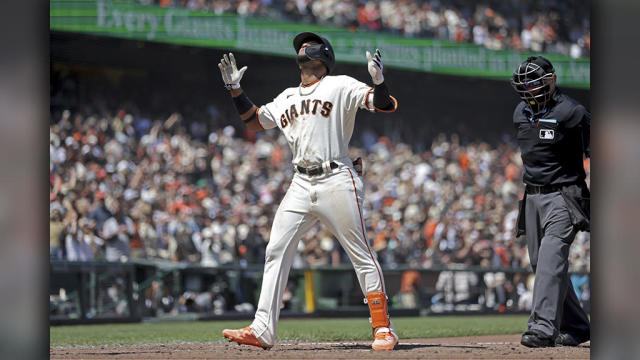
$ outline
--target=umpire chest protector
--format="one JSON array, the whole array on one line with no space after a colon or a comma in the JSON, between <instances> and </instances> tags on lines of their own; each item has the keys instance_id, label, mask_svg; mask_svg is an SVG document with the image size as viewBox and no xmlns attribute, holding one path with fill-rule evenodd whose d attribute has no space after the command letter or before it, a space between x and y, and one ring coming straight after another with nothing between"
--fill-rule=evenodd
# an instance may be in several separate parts
<instances>
[{"instance_id":1,"label":"umpire chest protector","mask_svg":"<svg viewBox=\"0 0 640 360\"><path fill-rule=\"evenodd\" d=\"M522 101L514 111L513 120L517 133L516 137L521 150L524 172L523 180L527 185L539 186L582 182L586 177L583 165L583 152L588 153L588 139L583 139L582 123L589 114L582 105L562 93L557 89L553 95L552 105L543 113L533 114L530 108Z\"/></svg>"}]
</instances>

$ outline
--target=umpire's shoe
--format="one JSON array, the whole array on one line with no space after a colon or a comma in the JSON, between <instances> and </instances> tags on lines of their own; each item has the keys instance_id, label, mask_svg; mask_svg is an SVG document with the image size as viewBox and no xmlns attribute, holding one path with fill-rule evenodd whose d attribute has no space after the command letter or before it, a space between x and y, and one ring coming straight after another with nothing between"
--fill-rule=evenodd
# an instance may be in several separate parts
<instances>
[{"instance_id":1,"label":"umpire's shoe","mask_svg":"<svg viewBox=\"0 0 640 360\"><path fill-rule=\"evenodd\" d=\"M555 342L556 346L570 346L574 347L579 345L589 340L588 338L580 337L567 333L561 333L556 337Z\"/></svg>"},{"instance_id":2,"label":"umpire's shoe","mask_svg":"<svg viewBox=\"0 0 640 360\"><path fill-rule=\"evenodd\" d=\"M554 347L555 343L554 338L546 335L539 331L535 330L527 330L522 336L521 340L521 344L525 346L533 348L546 347Z\"/></svg>"},{"instance_id":3,"label":"umpire's shoe","mask_svg":"<svg viewBox=\"0 0 640 360\"><path fill-rule=\"evenodd\" d=\"M224 329L222 333L224 337L231 341L235 342L239 344L249 345L263 348L263 349L267 350L271 348L271 346L263 345L257 338L250 327L247 327L235 330L228 329Z\"/></svg>"}]
</instances>

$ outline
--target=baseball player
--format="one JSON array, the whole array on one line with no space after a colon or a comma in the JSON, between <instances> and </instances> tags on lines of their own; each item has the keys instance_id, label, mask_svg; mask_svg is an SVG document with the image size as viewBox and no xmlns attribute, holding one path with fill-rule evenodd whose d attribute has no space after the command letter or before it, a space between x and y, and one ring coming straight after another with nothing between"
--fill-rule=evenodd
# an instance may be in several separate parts
<instances>
[{"instance_id":1,"label":"baseball player","mask_svg":"<svg viewBox=\"0 0 640 360\"><path fill-rule=\"evenodd\" d=\"M371 347L375 350L393 350L399 339L389 318L386 294L382 271L366 237L362 210L363 184L348 156L348 144L352 135L357 111L362 108L370 111L392 112L397 109L397 101L389 93L383 77L381 55L378 49L373 56L367 51L368 69L374 84L373 88L346 75L330 75L335 65L335 56L328 39L313 33L305 32L297 35L293 41L301 76L300 85L283 90L272 102L260 107L255 106L238 84L248 67L238 69L233 54L225 55L218 65L227 88L242 119L250 130L263 130L277 127L282 131L292 150L295 175L275 215L265 256L265 263L261 293L254 321L250 326L236 330L223 330L223 336L238 343L269 349L274 345L282 298L291 265L301 236L319 221L333 233L352 261L360 286L370 310L374 339Z\"/></svg>"},{"instance_id":2,"label":"baseball player","mask_svg":"<svg viewBox=\"0 0 640 360\"><path fill-rule=\"evenodd\" d=\"M522 99L512 115L523 162L525 190L518 219L517 235L526 234L530 260L535 276L532 310L527 329L520 342L527 347L543 347L559 345L575 346L590 339L590 323L576 296L567 273L569 248L579 230L589 231L590 225L589 202L590 194L585 181L586 176L583 166L583 154L590 157L590 114L585 107L561 92L556 85L557 76L552 64L544 57L536 56L525 59L513 73L512 85Z\"/></svg>"}]
</instances>

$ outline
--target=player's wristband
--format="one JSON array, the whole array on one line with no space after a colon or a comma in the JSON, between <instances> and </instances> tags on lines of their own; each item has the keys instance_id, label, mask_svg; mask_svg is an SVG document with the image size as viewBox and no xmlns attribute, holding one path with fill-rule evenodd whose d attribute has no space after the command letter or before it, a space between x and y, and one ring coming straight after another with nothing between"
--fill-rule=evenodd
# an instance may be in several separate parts
<instances>
[{"instance_id":1,"label":"player's wristband","mask_svg":"<svg viewBox=\"0 0 640 360\"><path fill-rule=\"evenodd\" d=\"M235 97L232 97L235 106L238 111L239 114L242 115L248 112L254 105L254 104L248 97L245 92L242 92L241 94Z\"/></svg>"},{"instance_id":2,"label":"player's wristband","mask_svg":"<svg viewBox=\"0 0 640 360\"><path fill-rule=\"evenodd\" d=\"M394 107L394 103L389 94L388 88L385 82L374 86L374 91L373 102L375 109L386 110L392 110Z\"/></svg>"}]
</instances>

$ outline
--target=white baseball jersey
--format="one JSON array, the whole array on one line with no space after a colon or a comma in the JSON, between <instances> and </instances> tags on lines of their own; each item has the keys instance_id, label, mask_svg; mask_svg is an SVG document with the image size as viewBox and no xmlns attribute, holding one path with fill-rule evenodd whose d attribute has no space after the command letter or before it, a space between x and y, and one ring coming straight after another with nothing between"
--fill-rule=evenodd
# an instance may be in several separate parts
<instances>
[{"instance_id":1,"label":"white baseball jersey","mask_svg":"<svg viewBox=\"0 0 640 360\"><path fill-rule=\"evenodd\" d=\"M373 101L373 88L351 77L344 75L337 76L327 76L310 85L289 88L285 90L271 102L260 107L258 114L260 125L266 130L277 126L281 129L291 148L293 155L293 164L305 167L313 165L318 165L326 161L343 160L349 156L348 145L353 132L357 110L361 108L374 112Z\"/></svg>"},{"instance_id":2,"label":"white baseball jersey","mask_svg":"<svg viewBox=\"0 0 640 360\"><path fill-rule=\"evenodd\" d=\"M289 187L276 212L265 254L265 265L260 296L254 320L250 326L262 345L274 345L284 290L300 238L319 221L334 235L352 261L363 295L374 292L384 291L384 278L376 256L367 239L361 207L364 197L363 182L357 175L349 158L348 144L352 135L357 111L362 108L373 112L373 88L348 76L326 76L313 84L286 89L271 102L259 108L258 121L264 129L280 127L293 152L293 165L308 167L335 161L340 165L315 176L296 172ZM392 323L389 328L397 336Z\"/></svg>"}]
</instances>

